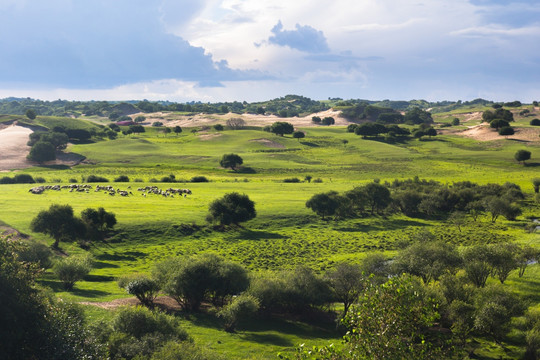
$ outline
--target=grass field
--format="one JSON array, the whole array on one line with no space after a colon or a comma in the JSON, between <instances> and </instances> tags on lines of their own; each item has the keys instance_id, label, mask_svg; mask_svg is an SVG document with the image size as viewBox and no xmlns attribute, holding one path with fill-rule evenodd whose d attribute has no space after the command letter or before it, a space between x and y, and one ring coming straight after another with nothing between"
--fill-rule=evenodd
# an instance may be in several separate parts
<instances>
[{"instance_id":1,"label":"grass field","mask_svg":"<svg viewBox=\"0 0 540 360\"><path fill-rule=\"evenodd\" d=\"M193 134L187 129L180 135L165 135L153 127L139 135L121 136L116 140L69 146L68 151L86 156L86 162L73 168L47 166L25 169L25 173L45 178L48 184L66 184L73 179L80 184L91 174L103 176L111 180L121 175L129 176L131 183L108 183L125 190L130 186L134 195L129 197L111 196L101 192L46 191L39 196L27 192L32 185L0 185L0 222L51 244L51 238L30 231L30 221L40 211L55 203L72 205L76 213L90 207L102 207L116 214L118 225L108 242L95 244L90 250L96 260L96 268L70 292L65 292L50 273L45 273L41 283L50 286L60 297L75 301L107 301L127 296L116 284L115 278L126 273L147 272L153 264L168 257L213 252L241 263L253 272L289 269L301 264L308 265L319 271L331 268L334 263L345 260L361 260L368 252L379 251L393 255L401 243L420 231L428 230L447 241L462 245L469 245L481 242L515 241L540 246L538 233L527 233L523 228L530 223L529 218L540 218L539 206L529 199L521 216L514 222L500 220L493 224L485 216L477 222L471 221L460 230L442 220L428 220L396 215L338 221L323 221L305 207L305 203L313 194L333 190L341 192L377 179L382 182L416 177L448 183L467 180L483 184L513 182L532 196L531 178L540 177L540 143L502 139L489 143L456 136L438 136L432 139L388 143L378 140L368 140L347 132L343 127L311 127L303 129L307 136L299 141L288 136L280 137L258 130L205 131ZM224 333L212 315L198 314L182 320L187 330L200 344L224 352L232 358L275 358L278 351L290 351L300 343L317 344L339 341L339 336L327 325L308 325L300 321L281 319L268 319L248 324L237 334ZM256 203L257 217L240 228L221 232L206 226L205 219L210 202L233 190L247 194ZM524 278L512 275L507 282L535 307L539 304L538 265L533 265ZM156 195L141 196L137 188L148 185L191 189L193 194L186 197L167 198ZM218 167L221 155L234 152L244 158L244 168L236 172ZM533 153L528 166L516 163L513 156L518 149L527 149ZM107 318L108 311L91 307L87 310L93 319ZM66 253L83 253L75 244L61 244ZM172 173L178 183L158 183L154 181ZM189 183L192 176L207 176L209 183ZM283 179L296 177L303 182L284 184ZM57 119L41 119L40 124L54 125ZM302 181L308 175L321 182ZM500 348L484 355L499 354Z\"/></svg>"}]
</instances>

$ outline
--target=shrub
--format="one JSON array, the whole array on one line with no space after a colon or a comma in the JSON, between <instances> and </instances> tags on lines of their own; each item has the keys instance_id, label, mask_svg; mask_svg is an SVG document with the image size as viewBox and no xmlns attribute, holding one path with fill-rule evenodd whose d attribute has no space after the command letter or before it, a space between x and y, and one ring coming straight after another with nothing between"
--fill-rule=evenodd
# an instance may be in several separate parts
<instances>
[{"instance_id":1,"label":"shrub","mask_svg":"<svg viewBox=\"0 0 540 360\"><path fill-rule=\"evenodd\" d=\"M530 122L530 125L533 126L540 126L540 119L536 118L534 120L533 118Z\"/></svg>"},{"instance_id":2,"label":"shrub","mask_svg":"<svg viewBox=\"0 0 540 360\"><path fill-rule=\"evenodd\" d=\"M25 262L30 262L38 264L39 267L45 269L50 268L52 264L51 260L52 252L50 248L46 244L33 240L31 240L26 243L24 247L20 248L17 252L18 260Z\"/></svg>"},{"instance_id":3,"label":"shrub","mask_svg":"<svg viewBox=\"0 0 540 360\"><path fill-rule=\"evenodd\" d=\"M195 176L190 179L190 182L195 183L209 182L209 180L204 176Z\"/></svg>"},{"instance_id":4,"label":"shrub","mask_svg":"<svg viewBox=\"0 0 540 360\"><path fill-rule=\"evenodd\" d=\"M224 324L225 331L230 332L235 332L237 324L241 320L251 316L257 312L259 308L259 304L258 300L254 297L247 294L243 294L233 299L233 301L223 308L218 312L218 316L224 319L225 323Z\"/></svg>"},{"instance_id":5,"label":"shrub","mask_svg":"<svg viewBox=\"0 0 540 360\"><path fill-rule=\"evenodd\" d=\"M26 184L35 183L35 181L31 175L27 174L16 174L14 178L15 183L22 184Z\"/></svg>"},{"instance_id":6,"label":"shrub","mask_svg":"<svg viewBox=\"0 0 540 360\"><path fill-rule=\"evenodd\" d=\"M66 290L71 290L76 282L84 278L91 270L92 265L92 261L90 256L80 257L72 256L67 258L60 260L55 263L53 267L53 272L62 282Z\"/></svg>"},{"instance_id":7,"label":"shrub","mask_svg":"<svg viewBox=\"0 0 540 360\"><path fill-rule=\"evenodd\" d=\"M113 182L129 182L129 177L126 175L121 175L113 180L115 181Z\"/></svg>"},{"instance_id":8,"label":"shrub","mask_svg":"<svg viewBox=\"0 0 540 360\"><path fill-rule=\"evenodd\" d=\"M171 174L170 175L162 177L160 181L166 183L172 183L176 182L176 180L175 175Z\"/></svg>"},{"instance_id":9,"label":"shrub","mask_svg":"<svg viewBox=\"0 0 540 360\"><path fill-rule=\"evenodd\" d=\"M505 126L501 128L498 130L499 135L505 136L514 135L515 132L513 128L509 126Z\"/></svg>"},{"instance_id":10,"label":"shrub","mask_svg":"<svg viewBox=\"0 0 540 360\"><path fill-rule=\"evenodd\" d=\"M107 178L95 175L89 175L86 180L86 182L94 183L99 182L109 182L109 180ZM74 180L73 182L77 182L75 179L71 179ZM70 181L71 183L72 181L70 179Z\"/></svg>"},{"instance_id":11,"label":"shrub","mask_svg":"<svg viewBox=\"0 0 540 360\"><path fill-rule=\"evenodd\" d=\"M300 179L299 179L295 177L296 178L287 178L282 181L285 183L297 183L301 182Z\"/></svg>"},{"instance_id":12,"label":"shrub","mask_svg":"<svg viewBox=\"0 0 540 360\"><path fill-rule=\"evenodd\" d=\"M42 177L36 177L35 180L36 183L44 183L47 181Z\"/></svg>"},{"instance_id":13,"label":"shrub","mask_svg":"<svg viewBox=\"0 0 540 360\"><path fill-rule=\"evenodd\" d=\"M15 182L16 181L12 178L5 176L1 178L0 179L0 184L14 184Z\"/></svg>"},{"instance_id":14,"label":"shrub","mask_svg":"<svg viewBox=\"0 0 540 360\"><path fill-rule=\"evenodd\" d=\"M315 183L321 183L324 181L320 178L317 178L312 181Z\"/></svg>"},{"instance_id":15,"label":"shrub","mask_svg":"<svg viewBox=\"0 0 540 360\"><path fill-rule=\"evenodd\" d=\"M156 281L147 277L143 275L132 275L130 276L121 277L118 281L119 287L124 288L128 294L135 296L143 305L152 308L154 304L154 300L159 290L159 286Z\"/></svg>"},{"instance_id":16,"label":"shrub","mask_svg":"<svg viewBox=\"0 0 540 360\"><path fill-rule=\"evenodd\" d=\"M219 221L221 225L238 224L247 221L256 217L255 203L249 199L247 195L234 192L223 195L222 198L214 200L209 206L209 214L207 219L211 221Z\"/></svg>"},{"instance_id":17,"label":"shrub","mask_svg":"<svg viewBox=\"0 0 540 360\"><path fill-rule=\"evenodd\" d=\"M163 123L158 121L152 123L152 127L159 127L163 126Z\"/></svg>"},{"instance_id":18,"label":"shrub","mask_svg":"<svg viewBox=\"0 0 540 360\"><path fill-rule=\"evenodd\" d=\"M456 126L460 125L460 121L459 118L454 118L452 121L452 125L455 126Z\"/></svg>"},{"instance_id":19,"label":"shrub","mask_svg":"<svg viewBox=\"0 0 540 360\"><path fill-rule=\"evenodd\" d=\"M219 124L217 124L212 127L217 131L223 131L224 129L223 125Z\"/></svg>"}]
</instances>

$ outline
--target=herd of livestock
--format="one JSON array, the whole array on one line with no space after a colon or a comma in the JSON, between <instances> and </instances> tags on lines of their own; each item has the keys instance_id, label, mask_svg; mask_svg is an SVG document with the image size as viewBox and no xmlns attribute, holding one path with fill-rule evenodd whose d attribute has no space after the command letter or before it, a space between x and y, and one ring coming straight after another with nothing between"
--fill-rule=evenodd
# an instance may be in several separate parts
<instances>
[{"instance_id":1,"label":"herd of livestock","mask_svg":"<svg viewBox=\"0 0 540 360\"><path fill-rule=\"evenodd\" d=\"M89 193L93 188L93 186L89 184L79 184L61 185L55 184L57 185L45 185L33 187L28 191L34 194L41 194L47 190L52 190L56 191L67 190L70 192L80 192ZM175 188L161 189L156 186L147 186L136 189L144 198L148 194L157 195L174 198L176 195L185 197L192 194L191 189L183 189ZM111 196L119 195L122 196L130 196L134 195L131 190L131 186L128 186L126 190L114 187L110 185L97 185L93 191L94 192L102 192Z\"/></svg>"}]
</instances>

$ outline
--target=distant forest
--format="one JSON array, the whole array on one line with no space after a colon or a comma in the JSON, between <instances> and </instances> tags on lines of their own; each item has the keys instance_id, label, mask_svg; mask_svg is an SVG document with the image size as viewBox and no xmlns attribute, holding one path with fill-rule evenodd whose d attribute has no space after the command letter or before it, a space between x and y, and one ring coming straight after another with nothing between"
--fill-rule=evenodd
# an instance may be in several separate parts
<instances>
[{"instance_id":1,"label":"distant forest","mask_svg":"<svg viewBox=\"0 0 540 360\"><path fill-rule=\"evenodd\" d=\"M410 110L414 108L427 109L432 113L449 111L466 106L492 106L493 101L478 99L464 102L455 101L430 102L423 100L397 101L386 100L377 101L357 99L345 100L338 98L332 98L322 101L317 101L306 97L295 95L286 95L286 96L267 101L250 103L243 101L209 103L195 102L179 103L167 101L125 101L121 102L107 101L69 101L65 100L45 101L28 98L6 98L0 100L0 114L24 115L31 108L37 115L71 117L90 116L107 117L113 120L117 120L121 117L139 113L148 113L166 111L190 113L225 114L231 112L239 114L244 113L274 115L281 117L287 117L304 116L332 108L343 111L343 116L353 119L376 118L380 113L389 114ZM519 100L507 103L500 104L506 106L521 106Z\"/></svg>"}]
</instances>

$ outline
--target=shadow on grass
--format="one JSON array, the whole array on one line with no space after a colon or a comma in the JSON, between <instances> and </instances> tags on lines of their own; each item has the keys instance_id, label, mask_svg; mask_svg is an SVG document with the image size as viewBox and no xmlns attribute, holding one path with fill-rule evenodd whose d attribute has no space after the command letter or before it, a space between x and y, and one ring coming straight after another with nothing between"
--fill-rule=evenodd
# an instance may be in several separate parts
<instances>
[{"instance_id":1,"label":"shadow on grass","mask_svg":"<svg viewBox=\"0 0 540 360\"><path fill-rule=\"evenodd\" d=\"M134 261L141 257L146 256L146 253L140 252L126 252L122 254L110 254L106 253L95 256L97 260L110 261Z\"/></svg>"},{"instance_id":2,"label":"shadow on grass","mask_svg":"<svg viewBox=\"0 0 540 360\"><path fill-rule=\"evenodd\" d=\"M248 333L244 333L238 336L243 340L253 342L260 344L279 346L286 347L290 347L296 345L291 341L281 336L274 334L266 334Z\"/></svg>"},{"instance_id":3,"label":"shadow on grass","mask_svg":"<svg viewBox=\"0 0 540 360\"><path fill-rule=\"evenodd\" d=\"M69 292L74 295L82 297L93 298L98 298L110 295L110 293L103 291L91 289L78 289L76 283L74 288ZM56 280L48 279L41 279L37 281L41 286L50 288L55 293L67 291L61 282Z\"/></svg>"},{"instance_id":4,"label":"shadow on grass","mask_svg":"<svg viewBox=\"0 0 540 360\"><path fill-rule=\"evenodd\" d=\"M311 147L319 147L321 146L315 143L304 141L305 142L300 142L300 144Z\"/></svg>"},{"instance_id":5,"label":"shadow on grass","mask_svg":"<svg viewBox=\"0 0 540 360\"><path fill-rule=\"evenodd\" d=\"M116 278L112 276L100 275L88 275L84 277L84 280L90 282L105 282L114 281L115 279Z\"/></svg>"},{"instance_id":6,"label":"shadow on grass","mask_svg":"<svg viewBox=\"0 0 540 360\"><path fill-rule=\"evenodd\" d=\"M338 228L334 229L338 231L349 232L365 232L372 231L393 230L397 230L413 226L418 227L422 227L429 226L429 224L413 220L399 219L394 220L379 221L367 224L360 223L356 224L351 224L351 226Z\"/></svg>"},{"instance_id":7,"label":"shadow on grass","mask_svg":"<svg viewBox=\"0 0 540 360\"><path fill-rule=\"evenodd\" d=\"M66 170L71 169L71 167L67 165L40 165L40 167L49 169L58 170Z\"/></svg>"},{"instance_id":8,"label":"shadow on grass","mask_svg":"<svg viewBox=\"0 0 540 360\"><path fill-rule=\"evenodd\" d=\"M255 174L256 172L256 170L251 167L239 167L235 172L239 174Z\"/></svg>"},{"instance_id":9,"label":"shadow on grass","mask_svg":"<svg viewBox=\"0 0 540 360\"><path fill-rule=\"evenodd\" d=\"M93 262L93 266L95 269L112 268L119 268L119 266L115 264L107 263L105 262L95 261Z\"/></svg>"},{"instance_id":10,"label":"shadow on grass","mask_svg":"<svg viewBox=\"0 0 540 360\"><path fill-rule=\"evenodd\" d=\"M256 240L279 239L286 239L287 237L277 233L266 231L246 229L240 231L231 239L240 240Z\"/></svg>"}]
</instances>

